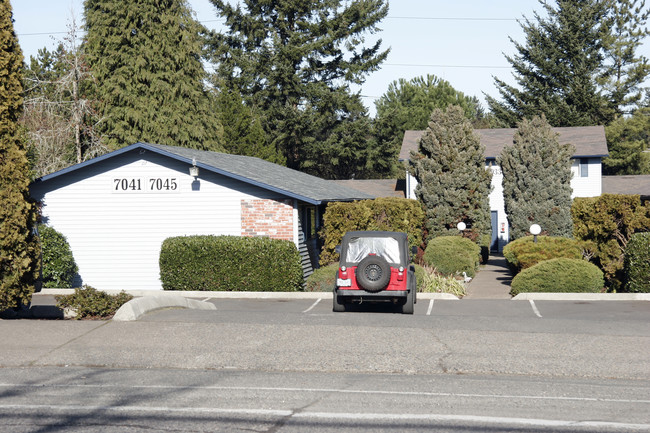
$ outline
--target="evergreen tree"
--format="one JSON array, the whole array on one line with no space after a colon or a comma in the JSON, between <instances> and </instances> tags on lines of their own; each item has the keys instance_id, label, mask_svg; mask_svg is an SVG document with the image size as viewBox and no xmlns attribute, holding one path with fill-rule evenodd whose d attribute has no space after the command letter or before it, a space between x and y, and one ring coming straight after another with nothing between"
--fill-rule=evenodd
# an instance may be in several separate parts
<instances>
[{"instance_id":1,"label":"evergreen tree","mask_svg":"<svg viewBox=\"0 0 650 433\"><path fill-rule=\"evenodd\" d=\"M30 201L28 189L30 177L25 139L18 123L23 104L22 85L23 56L14 31L11 6L9 0L0 0L0 201L2 205L0 209L0 310L19 306L29 302L33 291L38 263L37 259L39 251L38 244L32 231L36 221L36 206Z\"/></svg>"},{"instance_id":2,"label":"evergreen tree","mask_svg":"<svg viewBox=\"0 0 650 433\"><path fill-rule=\"evenodd\" d=\"M495 78L495 82L502 100L498 101L490 96L486 97L490 109L504 125L512 127L520 120L544 113L550 124L554 126L580 126L606 124L614 118L615 111L611 103L601 94L597 81L598 76L604 63L604 49L611 25L609 2L598 0L556 0L557 7L540 0L540 4L545 8L547 18L534 13L534 22L525 18L521 25L526 39L525 45L512 40L518 55L505 57L513 68L518 87L509 85L503 81Z\"/></svg>"},{"instance_id":3,"label":"evergreen tree","mask_svg":"<svg viewBox=\"0 0 650 433\"><path fill-rule=\"evenodd\" d=\"M392 147L399 154L405 130L422 130L426 128L432 112L435 108L444 109L451 105L457 105L462 108L466 116L476 128L488 127L489 123L485 117L481 106L477 98L466 96L461 92L454 89L450 83L433 75L426 75L409 80L401 79L391 82L388 89L375 103L377 112L375 119L376 134L381 147ZM404 169L395 162L397 170Z\"/></svg>"},{"instance_id":4,"label":"evergreen tree","mask_svg":"<svg viewBox=\"0 0 650 433\"><path fill-rule=\"evenodd\" d=\"M637 107L643 96L644 90L641 86L650 73L650 65L647 58L636 53L650 32L645 26L650 15L650 10L645 8L645 0L618 0L612 2L611 11L611 28L604 41L605 51L605 63L599 80L605 94L615 109L618 115L625 114Z\"/></svg>"},{"instance_id":5,"label":"evergreen tree","mask_svg":"<svg viewBox=\"0 0 650 433\"><path fill-rule=\"evenodd\" d=\"M314 155L320 155L323 143L332 141L340 127L347 129L351 122L358 119L365 122L359 95L351 93L349 85L362 83L368 73L377 69L389 52L380 50L381 40L369 47L364 46L365 35L376 31L378 22L386 16L388 10L385 0L356 0L345 2L338 0L307 0L295 1L273 0L246 0L234 7L225 0L211 0L219 15L226 19L227 32L214 34L211 43L212 60L217 64L217 81L226 81L228 88L239 89L245 102L262 114L263 126L269 140L285 158L289 167L321 175L320 166L312 159ZM369 140L359 145L366 150L375 142ZM344 177L343 173L336 172L333 177ZM336 145L345 146L345 141L339 141Z\"/></svg>"},{"instance_id":6,"label":"evergreen tree","mask_svg":"<svg viewBox=\"0 0 650 433\"><path fill-rule=\"evenodd\" d=\"M573 226L570 211L572 190L570 182L572 176L570 159L574 152L574 146L569 144L560 145L556 134L543 116L538 116L530 120L525 119L520 122L511 146L506 146L497 158L497 162L503 173L503 184L505 208L510 228L509 235L511 241L526 236L532 223L540 225L544 234L555 236L572 237Z\"/></svg>"},{"instance_id":7,"label":"evergreen tree","mask_svg":"<svg viewBox=\"0 0 650 433\"><path fill-rule=\"evenodd\" d=\"M491 191L492 172L485 165L485 147L481 144L479 136L475 133L461 106L449 106L445 112L437 108L432 114L428 126L419 142L419 153L411 154L410 171L418 182L415 193L424 206L427 220L426 225L430 238L445 235L454 235L458 233L457 226L458 222L464 222L468 229L462 234L478 243L484 241L484 236L490 236L491 230L489 195Z\"/></svg>"},{"instance_id":8,"label":"evergreen tree","mask_svg":"<svg viewBox=\"0 0 650 433\"><path fill-rule=\"evenodd\" d=\"M202 44L200 24L191 16L191 11L185 0L141 0L136 2L125 0L86 0L84 5L86 34L84 48L90 68L97 81L97 98L100 102L99 111L104 120L98 125L110 148L118 148L141 141L209 150L223 150L221 142L223 131L216 117L214 104L204 86L206 75L201 62Z\"/></svg>"},{"instance_id":9,"label":"evergreen tree","mask_svg":"<svg viewBox=\"0 0 650 433\"><path fill-rule=\"evenodd\" d=\"M638 110L630 117L620 117L605 128L608 145L609 156L603 159L603 175L627 175L650 174L650 108L643 108Z\"/></svg>"},{"instance_id":10,"label":"evergreen tree","mask_svg":"<svg viewBox=\"0 0 650 433\"><path fill-rule=\"evenodd\" d=\"M244 103L240 93L236 90L229 90L223 86L216 96L216 105L220 120L224 128L223 145L226 152L232 154L258 157L274 163L285 164L284 157L276 151L275 147L268 143L261 122L260 116Z\"/></svg>"}]
</instances>

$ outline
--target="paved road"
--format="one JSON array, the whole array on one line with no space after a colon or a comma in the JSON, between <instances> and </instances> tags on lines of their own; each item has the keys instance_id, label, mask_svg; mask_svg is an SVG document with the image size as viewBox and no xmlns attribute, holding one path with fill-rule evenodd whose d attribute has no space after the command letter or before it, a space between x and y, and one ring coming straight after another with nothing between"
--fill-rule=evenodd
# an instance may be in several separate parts
<instances>
[{"instance_id":1,"label":"paved road","mask_svg":"<svg viewBox=\"0 0 650 433\"><path fill-rule=\"evenodd\" d=\"M217 311L168 310L151 313L138 322L0 321L4 342L0 357L0 431L14 432L87 431L127 432L160 431L257 431L280 432L340 431L419 431L429 429L445 432L488 431L537 432L650 431L650 302L603 302L429 301L417 303L415 316L407 316L367 305L353 313L332 314L330 300L214 300Z\"/></svg>"}]
</instances>

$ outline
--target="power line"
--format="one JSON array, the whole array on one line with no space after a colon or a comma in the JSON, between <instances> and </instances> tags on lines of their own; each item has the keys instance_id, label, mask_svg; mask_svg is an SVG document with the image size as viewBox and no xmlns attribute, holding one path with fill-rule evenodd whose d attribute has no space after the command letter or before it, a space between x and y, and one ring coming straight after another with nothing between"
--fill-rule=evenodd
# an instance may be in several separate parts
<instances>
[{"instance_id":1,"label":"power line","mask_svg":"<svg viewBox=\"0 0 650 433\"><path fill-rule=\"evenodd\" d=\"M387 16L386 19L405 20L422 20L445 21L519 21L515 18L501 18L495 17L491 18L471 17L426 17L404 16ZM37 36L62 34L66 34L68 32L60 31L56 31L54 32L22 33L16 36ZM218 22L225 22L224 17L219 19L201 20L198 21L202 24ZM81 26L78 30L82 30Z\"/></svg>"}]
</instances>

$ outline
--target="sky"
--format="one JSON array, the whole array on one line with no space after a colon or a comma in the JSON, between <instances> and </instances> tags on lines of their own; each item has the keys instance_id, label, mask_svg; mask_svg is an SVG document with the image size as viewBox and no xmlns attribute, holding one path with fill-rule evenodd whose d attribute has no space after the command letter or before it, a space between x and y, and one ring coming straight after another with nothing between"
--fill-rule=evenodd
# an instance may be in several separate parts
<instances>
[{"instance_id":1,"label":"sky","mask_svg":"<svg viewBox=\"0 0 650 433\"><path fill-rule=\"evenodd\" d=\"M391 49L390 54L379 70L370 74L360 89L354 88L360 92L371 115L375 115L374 102L387 91L390 83L401 78L406 79L432 74L448 81L456 89L469 96L476 96L484 103L484 94L499 98L494 81L494 76L513 85L512 69L503 54L514 55L515 50L510 38L521 43L525 42L519 21L524 17L533 20L534 10L542 15L543 9L538 0L391 0L388 15L379 25L381 31L376 35L370 35L368 40L378 37L382 39L382 47ZM39 48L47 47L51 49L63 38L74 14L78 25L82 24L83 0L11 0L14 11L14 26L26 60L36 55ZM221 21L208 0L188 0L198 19L210 28L219 28ZM650 42L637 52L650 58Z\"/></svg>"}]
</instances>

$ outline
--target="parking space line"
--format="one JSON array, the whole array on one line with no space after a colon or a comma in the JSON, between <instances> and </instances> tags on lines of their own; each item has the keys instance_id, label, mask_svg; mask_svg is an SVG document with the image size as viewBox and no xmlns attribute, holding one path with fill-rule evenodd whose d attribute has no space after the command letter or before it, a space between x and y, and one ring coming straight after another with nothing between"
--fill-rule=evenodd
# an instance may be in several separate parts
<instances>
[{"instance_id":1,"label":"parking space line","mask_svg":"<svg viewBox=\"0 0 650 433\"><path fill-rule=\"evenodd\" d=\"M542 316L540 313L533 300L529 300L531 306L533 310L533 311L537 317L542 318Z\"/></svg>"},{"instance_id":2,"label":"parking space line","mask_svg":"<svg viewBox=\"0 0 650 433\"><path fill-rule=\"evenodd\" d=\"M307 313L313 309L322 299L323 298L318 298L309 308L304 311L303 312L303 313Z\"/></svg>"},{"instance_id":3,"label":"parking space line","mask_svg":"<svg viewBox=\"0 0 650 433\"><path fill-rule=\"evenodd\" d=\"M434 299L431 299L430 301L426 315L428 316L431 315L432 310L434 303Z\"/></svg>"}]
</instances>

